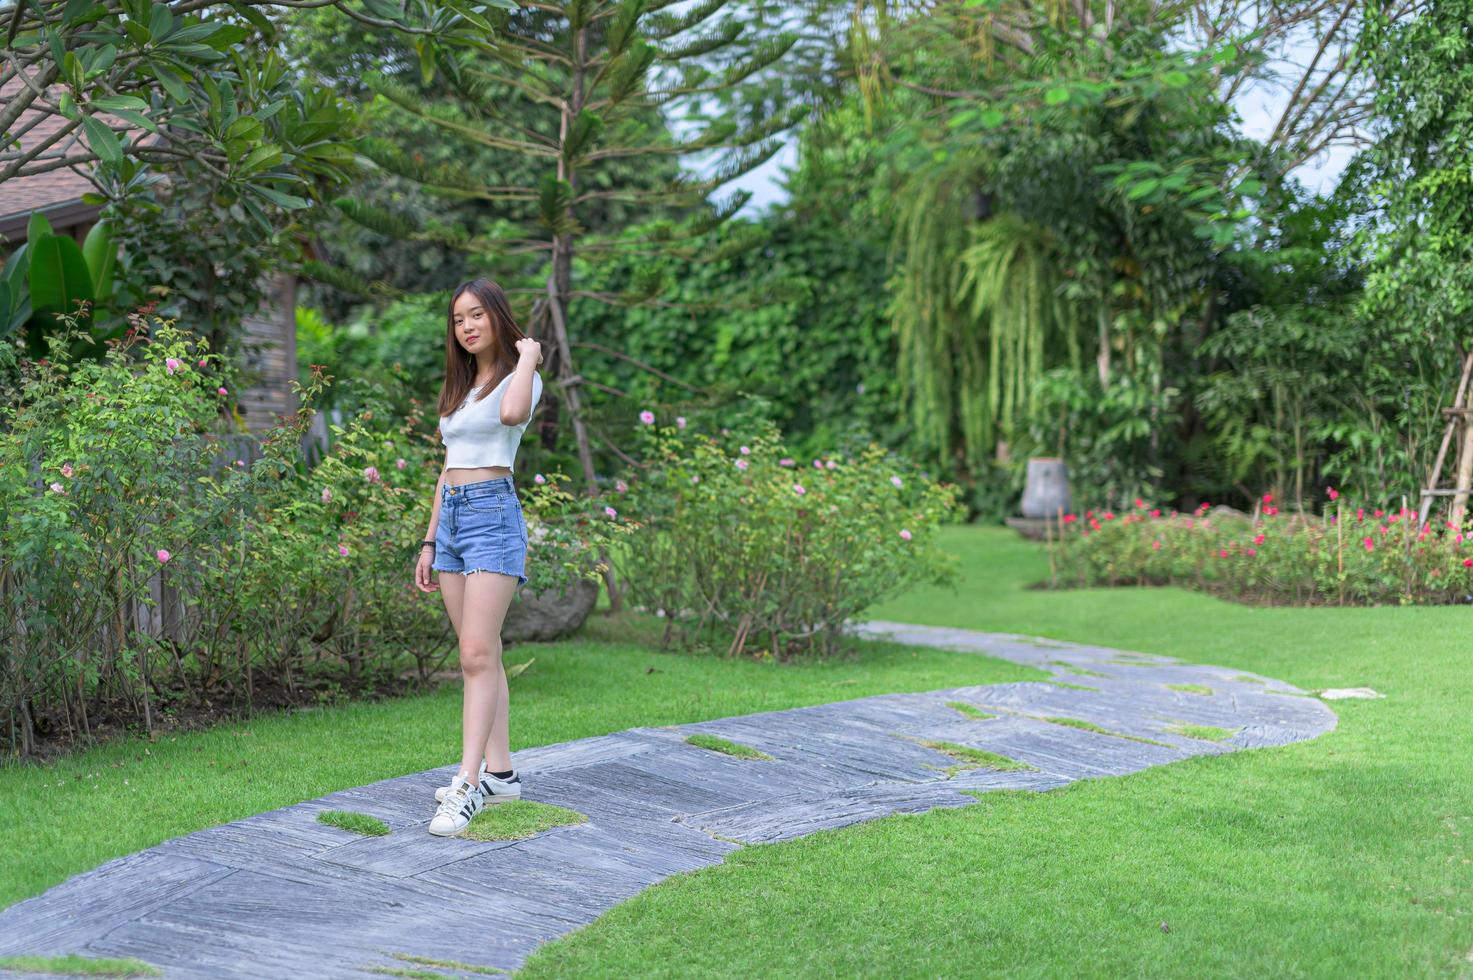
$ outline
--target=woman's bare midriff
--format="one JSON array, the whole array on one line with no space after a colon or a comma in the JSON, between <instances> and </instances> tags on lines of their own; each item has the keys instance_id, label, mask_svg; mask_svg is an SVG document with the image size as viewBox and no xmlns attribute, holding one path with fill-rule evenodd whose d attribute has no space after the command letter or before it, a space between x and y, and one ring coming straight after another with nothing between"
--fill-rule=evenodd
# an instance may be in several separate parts
<instances>
[{"instance_id":1,"label":"woman's bare midriff","mask_svg":"<svg viewBox=\"0 0 1473 980\"><path fill-rule=\"evenodd\" d=\"M447 485L456 486L513 475L511 468L500 466L461 468L448 468L445 472Z\"/></svg>"}]
</instances>

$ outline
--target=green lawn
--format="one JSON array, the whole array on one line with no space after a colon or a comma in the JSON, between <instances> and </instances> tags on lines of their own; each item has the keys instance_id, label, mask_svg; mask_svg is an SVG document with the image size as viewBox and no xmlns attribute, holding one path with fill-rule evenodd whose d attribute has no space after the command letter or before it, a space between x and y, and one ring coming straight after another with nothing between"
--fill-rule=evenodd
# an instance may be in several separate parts
<instances>
[{"instance_id":1,"label":"green lawn","mask_svg":"<svg viewBox=\"0 0 1473 980\"><path fill-rule=\"evenodd\" d=\"M716 866L669 879L534 955L519 976L966 976L1002 973L1012 976L1350 977L1473 976L1473 608L1253 609L1173 589L1048 592L1022 588L1048 572L1041 550L1001 530L958 527L947 541L965 559L965 603L944 591L920 592L871 611L877 617L1087 641L1235 667L1314 688L1369 685L1388 696L1379 702L1336 702L1338 730L1306 744L1188 760L1121 778L1083 781L1050 793L985 793L976 806L889 818L779 844L744 847Z\"/></svg>"},{"instance_id":2,"label":"green lawn","mask_svg":"<svg viewBox=\"0 0 1473 980\"><path fill-rule=\"evenodd\" d=\"M1371 686L1386 700L1335 702L1339 728L1309 743L1184 761L1122 778L1083 781L1049 793L984 793L976 806L894 817L731 853L723 864L668 879L532 956L521 976L977 975L1226 976L1473 976L1473 629L1473 608L1251 609L1172 589L1049 592L1024 589L1048 569L1040 550L1001 530L956 527L946 540L964 559L963 602L947 590L923 590L870 612L876 618L1051 636L1241 668L1311 688ZM15 901L85 867L185 831L397 773L444 764L453 756L459 699L453 689L432 696L279 717L158 743L97 750L50 769L0 770L0 903ZM1027 677L1028 672L969 655L880 646L861 661L792 668L650 653L627 636L536 648L537 663L514 682L513 748L648 724L666 724L893 691L918 690ZM599 695L588 700L587 677L597 675Z\"/></svg>"},{"instance_id":3,"label":"green lawn","mask_svg":"<svg viewBox=\"0 0 1473 980\"><path fill-rule=\"evenodd\" d=\"M0 907L38 893L76 873L175 836L388 777L453 763L459 755L460 688L454 683L430 695L266 716L197 733L120 743L77 754L51 765L0 767ZM649 725L675 724L886 693L1043 677L1039 671L964 653L915 649L891 643L865 644L864 657L788 666L653 651L662 623L648 616L642 623L612 623L594 616L585 641L508 648L505 662L515 665L535 656L534 665L512 680L512 750ZM426 798L426 817L433 815L434 799Z\"/></svg>"}]
</instances>

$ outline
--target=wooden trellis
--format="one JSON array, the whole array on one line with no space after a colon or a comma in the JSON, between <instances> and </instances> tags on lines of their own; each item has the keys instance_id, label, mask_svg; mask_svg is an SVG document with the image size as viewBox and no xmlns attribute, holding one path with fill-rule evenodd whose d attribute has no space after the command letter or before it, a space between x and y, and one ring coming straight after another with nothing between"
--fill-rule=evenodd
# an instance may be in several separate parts
<instances>
[{"instance_id":1,"label":"wooden trellis","mask_svg":"<svg viewBox=\"0 0 1473 980\"><path fill-rule=\"evenodd\" d=\"M1426 525L1434 498L1450 495L1453 499L1448 521L1460 529L1467 514L1468 497L1473 486L1473 405L1473 393L1470 389L1470 379L1473 375L1473 351L1464 358L1463 369L1453 404L1441 410L1448 418L1443 440L1421 495L1419 526ZM1454 482L1451 488L1439 488L1449 447L1457 445L1453 464Z\"/></svg>"}]
</instances>

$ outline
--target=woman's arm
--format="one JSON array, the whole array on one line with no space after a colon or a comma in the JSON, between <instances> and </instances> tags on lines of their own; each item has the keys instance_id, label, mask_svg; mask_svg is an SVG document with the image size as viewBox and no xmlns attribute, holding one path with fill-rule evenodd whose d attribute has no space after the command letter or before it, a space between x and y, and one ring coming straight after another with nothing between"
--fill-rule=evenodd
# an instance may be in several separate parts
<instances>
[{"instance_id":1,"label":"woman's arm","mask_svg":"<svg viewBox=\"0 0 1473 980\"><path fill-rule=\"evenodd\" d=\"M423 540L428 541L433 541L436 535L442 496L442 487L445 481L446 469L442 464L442 469L435 488L431 516L428 529Z\"/></svg>"},{"instance_id":2,"label":"woman's arm","mask_svg":"<svg viewBox=\"0 0 1473 980\"><path fill-rule=\"evenodd\" d=\"M503 425L512 426L520 425L528 420L540 394L542 383L536 368L541 358L540 343L525 337L517 342L519 360L507 389L503 394L500 409L500 420Z\"/></svg>"}]
</instances>

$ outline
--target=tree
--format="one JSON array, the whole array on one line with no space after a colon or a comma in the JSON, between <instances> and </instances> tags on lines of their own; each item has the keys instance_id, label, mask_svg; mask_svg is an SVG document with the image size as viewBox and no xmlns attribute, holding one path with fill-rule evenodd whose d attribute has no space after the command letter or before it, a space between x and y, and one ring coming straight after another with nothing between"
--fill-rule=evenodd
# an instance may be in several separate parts
<instances>
[{"instance_id":1,"label":"tree","mask_svg":"<svg viewBox=\"0 0 1473 980\"><path fill-rule=\"evenodd\" d=\"M663 284L658 276L643 277L622 294L595 294L574 287L574 260L631 250L652 255L693 254L689 245L733 215L748 200L748 193L735 193L713 208L706 203L709 193L769 158L781 145L777 138L811 111L802 101L758 116L735 94L738 88L777 63L801 40L798 32L757 30L762 4L744 18L730 0L702 0L675 14L669 0L544 0L525 9L491 16L493 35L470 51L437 62L460 92L462 107L425 106L386 76L368 80L376 92L466 143L501 150L541 164L537 180L488 185L447 168L425 168L392 146L370 143L365 149L384 169L415 179L428 189L460 199L496 201L527 216L490 235L425 230L351 200L342 203L352 216L382 229L449 240L477 253L528 258L545 276L544 288L532 311L531 326L551 338L552 410L565 403L589 493L600 493L582 390L586 382L573 363L569 303L578 296L626 306L655 300ZM664 214L643 238L587 236L584 220L589 209L613 202ZM714 154L722 158L711 174L699 178L680 171L654 187L615 178L612 162L671 161L689 154ZM667 113L682 107L695 131L677 136L662 124ZM728 249L745 248L755 237L729 238ZM497 98L500 87L511 87L520 99Z\"/></svg>"}]
</instances>

